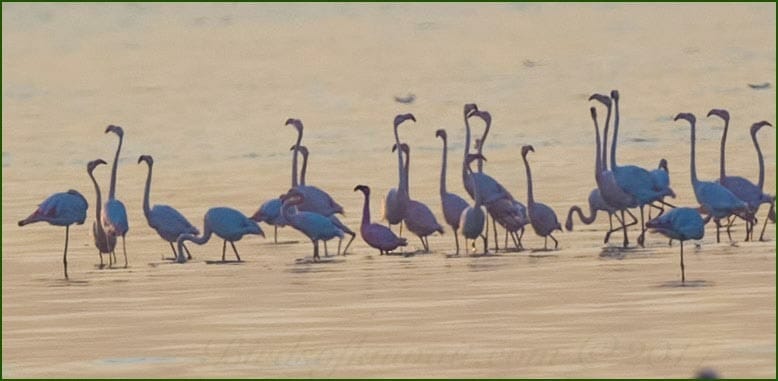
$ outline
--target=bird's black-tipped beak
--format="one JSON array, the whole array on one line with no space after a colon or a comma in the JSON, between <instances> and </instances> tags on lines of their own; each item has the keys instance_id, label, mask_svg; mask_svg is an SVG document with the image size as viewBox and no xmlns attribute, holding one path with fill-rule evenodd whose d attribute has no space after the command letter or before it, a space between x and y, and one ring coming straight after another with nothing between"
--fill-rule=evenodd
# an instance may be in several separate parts
<instances>
[{"instance_id":1,"label":"bird's black-tipped beak","mask_svg":"<svg viewBox=\"0 0 778 381\"><path fill-rule=\"evenodd\" d=\"M610 94L611 98L615 101L618 101L620 96L618 90L614 90L616 89L612 90Z\"/></svg>"},{"instance_id":2,"label":"bird's black-tipped beak","mask_svg":"<svg viewBox=\"0 0 778 381\"><path fill-rule=\"evenodd\" d=\"M715 115L728 122L730 118L730 115L728 111L723 109L712 109L708 112L707 117L709 117Z\"/></svg>"},{"instance_id":3,"label":"bird's black-tipped beak","mask_svg":"<svg viewBox=\"0 0 778 381\"><path fill-rule=\"evenodd\" d=\"M597 117L596 108L594 107L590 107L590 113L592 117L592 118L596 118Z\"/></svg>"},{"instance_id":4,"label":"bird's black-tipped beak","mask_svg":"<svg viewBox=\"0 0 778 381\"><path fill-rule=\"evenodd\" d=\"M440 137L444 138L446 137L446 133L444 129L438 129L436 132L436 137Z\"/></svg>"},{"instance_id":5,"label":"bird's black-tipped beak","mask_svg":"<svg viewBox=\"0 0 778 381\"><path fill-rule=\"evenodd\" d=\"M106 127L105 133L113 132L116 133L119 137L123 137L123 131L122 127L115 125L110 125Z\"/></svg>"},{"instance_id":6,"label":"bird's black-tipped beak","mask_svg":"<svg viewBox=\"0 0 778 381\"><path fill-rule=\"evenodd\" d=\"M589 101L595 100L603 104L607 107L610 107L612 103L610 98L608 96L595 93L597 94L594 94L589 97Z\"/></svg>"}]
</instances>

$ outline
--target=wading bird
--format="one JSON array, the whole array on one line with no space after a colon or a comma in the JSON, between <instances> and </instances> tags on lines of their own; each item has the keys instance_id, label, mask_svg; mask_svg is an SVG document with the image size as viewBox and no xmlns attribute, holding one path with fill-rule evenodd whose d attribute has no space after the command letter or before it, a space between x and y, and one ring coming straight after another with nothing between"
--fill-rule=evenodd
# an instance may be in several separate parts
<instances>
[{"instance_id":1,"label":"wading bird","mask_svg":"<svg viewBox=\"0 0 778 381\"><path fill-rule=\"evenodd\" d=\"M484 255L488 254L487 239L483 234L484 226L486 222L486 216L482 208L482 199L480 196L480 191L476 182L474 185L474 193L475 203L473 207L468 207L463 211L460 216L463 236L465 240L465 246L467 249L467 239L473 240L473 248L475 245L475 241L480 235L484 240ZM480 163L487 160L480 154L469 154L466 163L468 172L471 174L473 173L471 166L472 161L478 159Z\"/></svg>"},{"instance_id":2,"label":"wading bird","mask_svg":"<svg viewBox=\"0 0 778 381\"><path fill-rule=\"evenodd\" d=\"M409 200L403 221L409 231L417 235L421 241L425 252L429 252L428 236L436 232L443 234L444 232L443 228L437 221L429 207L418 201L410 199L409 182L410 147L406 144L401 142L400 148L405 155L404 177L405 189L405 193L409 195ZM393 149L398 148L396 144Z\"/></svg>"},{"instance_id":3,"label":"wading bird","mask_svg":"<svg viewBox=\"0 0 778 381\"><path fill-rule=\"evenodd\" d=\"M88 162L87 167L87 172L93 183L96 195L96 202L95 206L96 212L96 217L92 227L93 235L95 246L98 250L100 261L100 268L103 268L104 264L102 256L103 253L108 254L109 260L109 268L113 265L114 259L111 254L115 255L116 236L105 234L101 221L102 196L100 188L93 174L94 169L99 165L107 164L104 160L99 159Z\"/></svg>"},{"instance_id":4,"label":"wading bird","mask_svg":"<svg viewBox=\"0 0 778 381\"><path fill-rule=\"evenodd\" d=\"M447 135L445 129L440 129L436 131L436 137L441 137L443 144L442 165L440 179L440 193L442 209L445 220L454 232L456 248L456 254L459 255L458 231L460 224L460 218L464 210L468 207L468 203L462 198L456 194L447 192L446 187L447 153Z\"/></svg>"},{"instance_id":5,"label":"wading bird","mask_svg":"<svg viewBox=\"0 0 778 381\"><path fill-rule=\"evenodd\" d=\"M126 250L125 238L129 228L125 206L122 202L115 198L118 162L123 140L123 130L120 126L110 125L106 128L105 133L113 132L119 137L119 141L112 166L109 192L108 199L104 205L102 217L102 223L106 234L116 237L122 236L123 251L125 262L125 269L128 265Z\"/></svg>"},{"instance_id":6,"label":"wading bird","mask_svg":"<svg viewBox=\"0 0 778 381\"><path fill-rule=\"evenodd\" d=\"M550 237L555 243L555 249L558 248L558 242L552 235L553 231L557 230L562 231L561 226L553 209L542 203L536 202L534 198L531 172L527 157L528 152L534 152L534 148L530 145L524 145L521 152L525 166L527 181L528 211L530 222L536 234L544 238L544 249L547 249L547 238Z\"/></svg>"},{"instance_id":7,"label":"wading bird","mask_svg":"<svg viewBox=\"0 0 778 381\"><path fill-rule=\"evenodd\" d=\"M649 221L646 226L663 235L673 240L678 240L681 242L680 253L680 264L682 276L682 283L685 283L685 269L683 257L683 242L686 240L698 240L703 238L704 234L704 221L696 209L683 207L674 209Z\"/></svg>"},{"instance_id":8,"label":"wading bird","mask_svg":"<svg viewBox=\"0 0 778 381\"><path fill-rule=\"evenodd\" d=\"M398 187L390 189L386 196L384 203L383 218L388 222L389 226L396 224L400 224L400 228L399 235L402 235L402 223L410 199L407 190L406 178L403 172L402 150L397 150L398 160L398 172L399 174ZM396 116L393 123L393 128L395 140L395 146L400 144L398 132L398 126L407 120L416 121L415 117L409 113L407 114L401 114Z\"/></svg>"},{"instance_id":9,"label":"wading bird","mask_svg":"<svg viewBox=\"0 0 778 381\"><path fill-rule=\"evenodd\" d=\"M282 213L285 219L289 225L306 235L313 242L313 260L316 261L320 260L318 241L326 241L336 237L343 238L344 232L341 230L327 217L317 213L304 211L299 210L299 206L305 202L303 194L295 189L294 188L280 198L283 200ZM291 206L298 206L298 211L294 212Z\"/></svg>"},{"instance_id":10,"label":"wading bird","mask_svg":"<svg viewBox=\"0 0 778 381\"><path fill-rule=\"evenodd\" d=\"M207 211L204 217L203 233L199 238L193 234L184 234L178 237L177 242L178 249L177 262L184 263L188 260L184 253L184 241L190 241L199 245L206 244L213 233L224 240L222 252L222 262L226 261L225 257L226 251L226 243L229 241L238 261L242 261L234 244L246 235L258 235L265 237L264 233L256 222L248 218L240 212L234 209L226 207L214 207Z\"/></svg>"},{"instance_id":11,"label":"wading bird","mask_svg":"<svg viewBox=\"0 0 778 381\"><path fill-rule=\"evenodd\" d=\"M368 245L379 250L381 255L388 253L398 247L407 245L407 239L396 236L388 227L375 223L371 223L370 218L370 188L365 185L357 185L353 191L361 191L364 195L365 199L363 207L363 214L360 228L360 232L363 239Z\"/></svg>"}]
</instances>

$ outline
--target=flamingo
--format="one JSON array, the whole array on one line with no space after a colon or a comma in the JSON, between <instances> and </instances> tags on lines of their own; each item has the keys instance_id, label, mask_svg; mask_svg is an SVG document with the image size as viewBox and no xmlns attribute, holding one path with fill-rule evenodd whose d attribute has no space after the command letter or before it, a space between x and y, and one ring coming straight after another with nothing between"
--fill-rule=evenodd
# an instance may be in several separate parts
<instances>
[{"instance_id":1,"label":"flamingo","mask_svg":"<svg viewBox=\"0 0 778 381\"><path fill-rule=\"evenodd\" d=\"M764 163L763 159L756 135L759 130L765 126L772 126L769 122L763 121L753 124L750 130L753 143L757 152L760 165L760 176L757 185L742 176L726 176L725 148L730 115L728 111L723 109L711 109L707 116L716 116L724 120L725 125L721 140L720 157L720 175L718 182L740 199L744 201L749 205L750 211L750 215L755 215L762 203L772 204L774 197L768 194L763 193L764 173ZM747 222L746 230L747 232L746 239L748 241L753 232L753 226ZM731 221L727 227L728 233L731 226Z\"/></svg>"},{"instance_id":2,"label":"flamingo","mask_svg":"<svg viewBox=\"0 0 778 381\"><path fill-rule=\"evenodd\" d=\"M303 203L297 206L297 210L312 212L327 216L338 213L343 214L343 207L339 204L327 193L317 187L307 185L299 184L292 187L296 189L303 195ZM291 118L286 121L285 125L291 125L298 131L298 137L295 146L299 147L302 139L303 131L303 125L300 119ZM297 172L297 155L295 151L293 158L293 171Z\"/></svg>"},{"instance_id":3,"label":"flamingo","mask_svg":"<svg viewBox=\"0 0 778 381\"><path fill-rule=\"evenodd\" d=\"M199 230L195 227L179 212L175 209L167 205L156 205L150 209L149 197L152 177L153 159L151 155L141 155L138 160L138 164L145 161L148 166L148 173L145 188L143 203L143 208L144 214L150 227L154 229L162 239L168 242L173 253L173 260L177 256L175 248L173 245L181 234L188 234L199 235ZM191 254L184 244L183 247L187 254L187 258L191 260Z\"/></svg>"},{"instance_id":4,"label":"flamingo","mask_svg":"<svg viewBox=\"0 0 778 381\"><path fill-rule=\"evenodd\" d=\"M681 207L672 210L649 221L646 226L663 235L673 240L678 240L681 242L680 255L680 262L682 277L682 283L685 283L685 270L683 258L683 242L690 239L699 240L703 238L704 234L704 221L696 209L685 207Z\"/></svg>"},{"instance_id":5,"label":"flamingo","mask_svg":"<svg viewBox=\"0 0 778 381\"><path fill-rule=\"evenodd\" d=\"M547 249L547 238L550 237L555 243L555 249L558 248L558 242L552 235L553 231L558 230L562 231L561 226L553 209L542 203L536 202L534 199L531 172L527 157L528 152L534 152L534 148L530 145L526 145L522 147L522 155L525 166L527 179L528 211L530 222L536 234L544 238L544 249Z\"/></svg>"},{"instance_id":6,"label":"flamingo","mask_svg":"<svg viewBox=\"0 0 778 381\"><path fill-rule=\"evenodd\" d=\"M462 227L462 232L465 239L465 246L467 246L467 239L476 240L480 235L484 240L484 254L488 254L487 239L482 234L486 220L486 216L482 208L482 200L480 196L480 191L477 182L474 187L475 203L473 207L468 207L460 213L460 224ZM472 174L471 162L477 159L481 163L487 160L480 154L469 154L466 163L468 172Z\"/></svg>"},{"instance_id":7,"label":"flamingo","mask_svg":"<svg viewBox=\"0 0 778 381\"><path fill-rule=\"evenodd\" d=\"M128 221L124 204L115 198L116 180L118 162L124 135L123 130L120 126L110 125L106 128L105 133L112 132L116 134L119 138L119 144L118 144L112 168L108 200L103 207L102 222L106 234L116 237L122 236L123 251L125 262L125 269L128 265L125 241L126 235L129 229Z\"/></svg>"},{"instance_id":8,"label":"flamingo","mask_svg":"<svg viewBox=\"0 0 778 381\"><path fill-rule=\"evenodd\" d=\"M419 237L424 247L424 252L429 252L429 245L427 237L435 232L444 233L443 227L437 221L429 207L422 203L410 198L404 215L403 221L408 229ZM401 142L400 148L405 154L404 180L405 186L404 192L409 195L409 173L410 149L407 144ZM392 149L394 150L397 148L397 144Z\"/></svg>"},{"instance_id":9,"label":"flamingo","mask_svg":"<svg viewBox=\"0 0 778 381\"><path fill-rule=\"evenodd\" d=\"M436 130L436 137L440 137L443 142L443 148L442 165L440 179L440 195L442 208L445 220L454 232L456 248L456 254L459 255L458 231L460 224L460 218L463 211L468 208L468 203L461 197L453 193L447 193L446 188L447 149L447 132L443 129Z\"/></svg>"},{"instance_id":10,"label":"flamingo","mask_svg":"<svg viewBox=\"0 0 778 381\"><path fill-rule=\"evenodd\" d=\"M407 186L406 182L406 178L403 174L402 152L398 149L397 153L398 157L398 172L399 174L398 187L390 189L386 196L384 203L384 219L388 221L389 226L396 224L401 224L405 215L410 199L406 190ZM395 146L400 144L398 132L398 126L407 120L416 121L415 117L411 113L400 114L395 117L393 124L393 128L395 139ZM402 225L400 225L400 237L402 234Z\"/></svg>"},{"instance_id":11,"label":"flamingo","mask_svg":"<svg viewBox=\"0 0 778 381\"><path fill-rule=\"evenodd\" d=\"M596 110L593 106L590 109L591 116L594 123L596 140L597 152L601 149L602 159L595 161L595 179L601 194L606 203L614 207L621 215L620 221L624 236L623 247L626 248L629 243L627 232L628 227L635 224L625 224L627 214L631 216L636 223L637 219L629 210L629 208L636 207L637 203L634 196L624 191L618 184L615 178L613 171L608 169L607 162L607 141L609 124L611 116L612 104L611 99L607 96L599 94L593 94L588 100L596 100L606 106L607 110L606 120L603 132L602 143L602 148L600 144L599 128L597 120ZM612 229L606 236L606 241L612 231Z\"/></svg>"},{"instance_id":12,"label":"flamingo","mask_svg":"<svg viewBox=\"0 0 778 381\"><path fill-rule=\"evenodd\" d=\"M343 255L346 255L347 250L355 238L357 234L349 228L338 219L335 214L330 214L332 215L326 216L332 223L346 234L352 236L343 251ZM295 147L303 157L303 163L300 174L300 186L306 186L305 179L309 154L307 147L300 145L302 146L292 146L290 150L295 150ZM342 241L342 237L338 244L338 256L341 252L340 250ZM325 249L325 256L328 256L326 241L323 241Z\"/></svg>"},{"instance_id":13,"label":"flamingo","mask_svg":"<svg viewBox=\"0 0 778 381\"><path fill-rule=\"evenodd\" d=\"M379 250L381 255L388 253L398 247L407 245L407 239L396 236L388 227L375 223L371 223L370 218L370 188L365 185L357 185L353 191L361 191L364 195L365 199L363 209L363 214L360 229L360 233L364 241L370 246Z\"/></svg>"},{"instance_id":14,"label":"flamingo","mask_svg":"<svg viewBox=\"0 0 778 381\"><path fill-rule=\"evenodd\" d=\"M67 252L69 237L69 229L70 225L75 224L80 225L84 223L88 206L87 200L78 191L70 189L66 192L56 193L45 199L31 215L17 223L20 227L33 223L43 221L55 226L65 226L66 230L65 245L63 257L63 262L65 279L69 279L67 269Z\"/></svg>"},{"instance_id":15,"label":"flamingo","mask_svg":"<svg viewBox=\"0 0 778 381\"><path fill-rule=\"evenodd\" d=\"M566 230L571 231L573 230L573 217L574 213L578 214L579 218L583 224L588 225L592 224L595 220L598 211L608 212L610 231L614 231L612 221L613 216L618 210L606 203L602 196L600 190L597 188L593 188L588 196L589 216L585 216L581 208L576 205L572 206L569 210L565 225Z\"/></svg>"},{"instance_id":16,"label":"flamingo","mask_svg":"<svg viewBox=\"0 0 778 381\"><path fill-rule=\"evenodd\" d=\"M87 172L93 183L96 195L96 220L94 221L92 226L94 242L100 258L100 268L103 268L104 264L102 256L103 253L107 253L109 258L109 268L113 265L112 253L114 253L116 242L116 237L111 235L106 234L100 221L102 204L101 195L101 191L97 182L93 174L94 169L99 165L108 163L101 159L97 159L89 162L87 165Z\"/></svg>"},{"instance_id":17,"label":"flamingo","mask_svg":"<svg viewBox=\"0 0 778 381\"><path fill-rule=\"evenodd\" d=\"M746 219L751 219L746 216L749 212L748 204L735 196L735 195L720 184L708 181L699 181L696 174L695 151L695 129L696 119L694 115L690 113L678 113L674 119L676 121L680 119L688 121L691 127L691 151L690 155L691 181L697 201L701 205L704 212L709 215L709 218L713 218L716 225L717 235L717 243L720 242L720 220L734 214Z\"/></svg>"},{"instance_id":18,"label":"flamingo","mask_svg":"<svg viewBox=\"0 0 778 381\"><path fill-rule=\"evenodd\" d=\"M203 233L200 237L196 237L195 234L189 233L180 235L177 240L178 251L177 260L180 263L186 263L187 257L183 255L184 249L184 241L190 241L199 245L205 244L213 234L223 239L222 262L225 262L226 244L229 241L239 263L242 261L234 244L246 235L258 235L265 237L264 233L257 223L236 210L228 207L215 207L208 210L204 217Z\"/></svg>"},{"instance_id":19,"label":"flamingo","mask_svg":"<svg viewBox=\"0 0 778 381\"><path fill-rule=\"evenodd\" d=\"M514 198L507 190L506 192L509 197L503 197L493 201L487 205L487 210L492 217L493 226L495 241L495 250L499 250L496 223L497 222L506 229L505 244L506 250L508 237L510 234L518 250L522 248L521 239L524 233L524 228L529 222L525 206ZM469 115L477 116L483 120L486 125L482 137L475 139L475 147L479 155L483 155L483 148L490 129L492 119L489 112L481 110L475 110ZM478 173L483 174L483 159L477 159L478 167Z\"/></svg>"},{"instance_id":20,"label":"flamingo","mask_svg":"<svg viewBox=\"0 0 778 381\"><path fill-rule=\"evenodd\" d=\"M313 256L313 260L316 261L320 260L318 245L319 240L326 241L335 237L343 238L344 232L340 229L327 217L317 213L304 211L299 210L299 206L305 202L303 194L296 189L292 189L286 194L281 197L283 202L282 213L289 225L306 235L312 242L314 246ZM297 204L298 210L296 213L290 207Z\"/></svg>"},{"instance_id":21,"label":"flamingo","mask_svg":"<svg viewBox=\"0 0 778 381\"><path fill-rule=\"evenodd\" d=\"M616 160L616 147L618 139L619 119L619 92L616 90L611 90L611 97L613 100L615 109L613 139L611 147L611 155L610 159L611 169L619 186L627 193L633 196L637 202L641 217L641 233L638 238L638 244L644 246L645 227L644 220L644 207L647 205L662 210L662 209L653 205L653 201L661 201L664 197L675 193L669 187L664 189L656 187L653 179L649 171L643 168L634 165L618 166Z\"/></svg>"}]
</instances>

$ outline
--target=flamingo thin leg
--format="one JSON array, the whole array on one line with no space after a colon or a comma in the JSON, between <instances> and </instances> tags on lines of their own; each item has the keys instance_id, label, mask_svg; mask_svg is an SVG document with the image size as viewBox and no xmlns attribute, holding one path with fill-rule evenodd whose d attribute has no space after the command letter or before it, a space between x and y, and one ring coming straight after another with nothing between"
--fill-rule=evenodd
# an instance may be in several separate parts
<instances>
[{"instance_id":1,"label":"flamingo thin leg","mask_svg":"<svg viewBox=\"0 0 778 381\"><path fill-rule=\"evenodd\" d=\"M230 243L238 261L238 262L242 262L242 261L235 246L233 241L230 241Z\"/></svg>"},{"instance_id":2,"label":"flamingo thin leg","mask_svg":"<svg viewBox=\"0 0 778 381\"><path fill-rule=\"evenodd\" d=\"M67 269L67 251L69 239L69 225L66 225L66 235L64 252L63 256L64 274L66 280L69 279Z\"/></svg>"}]
</instances>

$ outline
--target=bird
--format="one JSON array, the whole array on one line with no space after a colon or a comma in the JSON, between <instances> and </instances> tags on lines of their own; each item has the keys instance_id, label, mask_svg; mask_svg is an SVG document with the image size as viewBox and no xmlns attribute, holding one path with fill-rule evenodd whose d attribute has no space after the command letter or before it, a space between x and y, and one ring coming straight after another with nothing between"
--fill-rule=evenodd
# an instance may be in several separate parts
<instances>
[{"instance_id":1,"label":"bird","mask_svg":"<svg viewBox=\"0 0 778 381\"><path fill-rule=\"evenodd\" d=\"M143 211L148 223L158 234L162 239L168 242L173 253L173 260L177 255L173 242L176 242L179 236L183 234L188 234L199 235L199 230L195 227L178 211L172 207L158 204L151 208L150 207L149 197L151 184L153 164L154 162L152 156L148 155L141 155L138 159L138 164L145 161L148 166L148 173L146 181L143 202ZM188 259L191 259L191 254L184 244L183 247L187 254Z\"/></svg>"},{"instance_id":2,"label":"bird","mask_svg":"<svg viewBox=\"0 0 778 381\"><path fill-rule=\"evenodd\" d=\"M345 255L350 245L356 237L356 233L340 221L334 213L327 216L332 222L336 226L346 234L352 236L343 251L343 255ZM306 186L305 179L309 154L307 147L300 145L302 146L292 146L291 150L297 150L303 157L303 162L300 174L300 186ZM341 247L342 239L340 239L338 245L338 255L341 255ZM323 241L325 249L325 255L328 257L326 241Z\"/></svg>"},{"instance_id":3,"label":"bird","mask_svg":"<svg viewBox=\"0 0 778 381\"><path fill-rule=\"evenodd\" d=\"M278 198L273 198L263 203L255 213L249 218L256 222L264 222L274 227L274 243L278 243L277 238L277 231L279 226L284 227L286 223L281 214L282 201Z\"/></svg>"},{"instance_id":4,"label":"bird","mask_svg":"<svg viewBox=\"0 0 778 381\"><path fill-rule=\"evenodd\" d=\"M24 226L28 224L44 221L55 226L65 226L66 230L65 244L63 258L64 275L66 280L69 279L67 268L67 253L69 238L69 231L70 225L75 224L80 225L84 223L88 206L87 201L82 194L75 190L71 189L65 192L57 193L50 196L43 201L33 213L26 218L18 222L18 226Z\"/></svg>"},{"instance_id":5,"label":"bird","mask_svg":"<svg viewBox=\"0 0 778 381\"><path fill-rule=\"evenodd\" d=\"M300 205L305 202L303 194L296 189L292 189L286 194L280 197L283 200L282 213L288 224L308 237L312 242L314 247L313 256L314 263L320 260L318 243L320 240L325 241L336 237L343 238L345 233L340 229L327 217L317 213L298 210ZM290 207L295 205L299 206L296 213Z\"/></svg>"},{"instance_id":6,"label":"bird","mask_svg":"<svg viewBox=\"0 0 778 381\"><path fill-rule=\"evenodd\" d=\"M109 260L109 267L113 266L113 261L112 254L115 254L116 236L106 234L101 223L101 216L102 200L101 191L97 182L93 174L94 169L99 165L107 164L103 159L97 159L87 163L87 172L93 183L96 195L96 202L95 206L96 212L96 217L92 227L93 235L95 246L98 250L100 261L100 268L104 267L102 255L104 253L108 254Z\"/></svg>"},{"instance_id":7,"label":"bird","mask_svg":"<svg viewBox=\"0 0 778 381\"><path fill-rule=\"evenodd\" d=\"M606 212L609 216L609 222L610 230L613 231L613 226L612 219L617 210L605 202L598 188L594 188L590 192L588 197L589 215L585 216L581 208L576 205L572 206L569 210L565 224L565 228L568 232L573 230L573 216L577 213L582 223L586 225L590 225L595 221L598 211Z\"/></svg>"},{"instance_id":8,"label":"bird","mask_svg":"<svg viewBox=\"0 0 778 381\"><path fill-rule=\"evenodd\" d=\"M462 227L462 232L465 239L465 247L467 247L467 239L476 240L480 235L484 240L484 255L488 254L487 239L482 235L486 221L486 216L482 208L482 200L480 196L480 191L476 182L474 188L475 203L473 207L468 207L460 213L460 224ZM477 159L482 162L487 160L480 154L469 154L466 161L468 172L472 173L471 162Z\"/></svg>"},{"instance_id":9,"label":"bird","mask_svg":"<svg viewBox=\"0 0 778 381\"><path fill-rule=\"evenodd\" d=\"M440 193L442 209L444 215L444 219L454 232L456 248L456 254L459 255L458 231L460 224L460 218L463 211L469 207L468 203L461 197L453 193L447 192L446 187L447 152L447 132L443 129L436 130L436 137L442 138L443 144L442 165L440 179Z\"/></svg>"},{"instance_id":10,"label":"bird","mask_svg":"<svg viewBox=\"0 0 778 381\"><path fill-rule=\"evenodd\" d=\"M437 221L434 215L428 206L416 200L409 199L403 220L408 230L417 235L421 241L425 252L430 252L429 247L428 236L436 232L443 234L444 232L443 228ZM404 178L405 187L405 191L410 197L409 184L409 175L410 147L405 143L401 143L400 148L405 154ZM396 144L393 149L397 148Z\"/></svg>"},{"instance_id":11,"label":"bird","mask_svg":"<svg viewBox=\"0 0 778 381\"><path fill-rule=\"evenodd\" d=\"M561 226L553 209L542 203L536 202L534 198L532 180L530 167L527 158L527 154L535 151L532 145L523 145L521 153L524 161L527 179L528 211L530 222L536 234L544 238L544 249L547 249L547 238L550 237L555 243L555 249L558 248L558 242L552 235L553 231L557 230L562 231Z\"/></svg>"},{"instance_id":12,"label":"bird","mask_svg":"<svg viewBox=\"0 0 778 381\"><path fill-rule=\"evenodd\" d=\"M758 183L756 184L745 178L740 176L727 176L726 171L725 148L730 117L729 111L722 109L711 109L707 116L716 116L724 120L724 129L722 134L720 150L720 176L717 182L725 187L737 197L748 204L750 211L749 215L755 215L762 203L772 204L774 197L768 194L763 193L764 175L764 163L761 151L756 135L759 130L765 126L772 126L769 122L763 121L752 124L750 131L752 140L758 155L758 159L760 164L760 173ZM752 238L753 226L747 222L746 231L746 241ZM729 233L732 221L727 224L727 232Z\"/></svg>"},{"instance_id":13,"label":"bird","mask_svg":"<svg viewBox=\"0 0 778 381\"><path fill-rule=\"evenodd\" d=\"M110 125L106 128L105 133L113 132L119 137L119 141L112 167L110 185L108 199L103 207L102 222L106 234L116 237L122 236L123 251L125 262L125 269L128 265L126 250L125 238L129 228L125 205L115 197L117 168L124 134L122 127L114 125Z\"/></svg>"},{"instance_id":14,"label":"bird","mask_svg":"<svg viewBox=\"0 0 778 381\"><path fill-rule=\"evenodd\" d=\"M645 226L673 240L678 240L681 242L680 255L680 262L682 278L682 283L685 283L685 269L683 257L683 242L687 240L699 240L703 238L704 234L704 222L697 209L686 207L672 209L672 210L649 221Z\"/></svg>"},{"instance_id":15,"label":"bird","mask_svg":"<svg viewBox=\"0 0 778 381\"><path fill-rule=\"evenodd\" d=\"M634 196L626 192L620 187L615 178L613 171L608 169L607 152L608 131L612 108L612 101L608 96L600 94L594 94L590 96L589 101L594 100L598 101L607 107L607 111L601 145L600 141L599 128L597 120L596 108L590 106L590 113L595 127L596 147L596 151L601 153L601 160L595 160L595 179L601 194L606 203L614 207L620 212L620 217L616 215L621 224L621 228L623 231L623 247L626 248L629 244L627 229L629 225L625 223L626 219L626 215L630 215L636 222L636 218L628 209L637 206L637 202ZM608 238L613 229L605 236Z\"/></svg>"},{"instance_id":16,"label":"bird","mask_svg":"<svg viewBox=\"0 0 778 381\"><path fill-rule=\"evenodd\" d=\"M228 207L215 207L208 210L204 216L203 231L202 235L198 237L194 234L188 233L180 235L177 240L178 253L176 262L183 263L187 262L187 258L184 254L184 241L190 241L196 244L201 245L207 242L213 234L223 239L222 262L225 262L226 244L228 240L236 256L238 262L242 261L234 244L246 235L258 235L265 237L264 233L257 223L247 217L239 211Z\"/></svg>"},{"instance_id":17,"label":"bird","mask_svg":"<svg viewBox=\"0 0 778 381\"><path fill-rule=\"evenodd\" d=\"M706 214L713 219L716 225L717 235L717 242L720 242L720 220L728 217L734 214L744 219L748 219L749 208L747 203L739 199L735 195L720 184L710 181L698 181L696 170L695 155L696 119L694 115L690 113L680 113L675 116L674 121L681 119L688 121L691 127L690 162L691 181L694 191L696 199Z\"/></svg>"},{"instance_id":18,"label":"bird","mask_svg":"<svg viewBox=\"0 0 778 381\"><path fill-rule=\"evenodd\" d=\"M505 244L507 250L507 244L508 236L511 236L517 249L523 248L521 242L524 232L524 228L529 222L525 206L517 200L506 189L507 196L491 201L487 206L487 210L492 217L493 228L495 241L495 250L499 251L496 223L499 223L502 227L506 229ZM480 117L486 124L482 137L475 139L475 147L478 155L483 155L484 144L488 136L491 125L491 114L486 111L476 109L469 115ZM478 166L478 173L483 175L483 164L484 160L476 159Z\"/></svg>"},{"instance_id":19,"label":"bird","mask_svg":"<svg viewBox=\"0 0 778 381\"><path fill-rule=\"evenodd\" d=\"M400 230L399 235L402 236L402 224L406 209L410 200L409 196L406 190L405 177L403 174L402 150L397 150L398 160L398 172L399 174L398 187L389 190L384 200L383 217L388 223L391 228L391 225L400 224ZM400 144L398 132L398 126L407 120L417 122L413 114L408 113L406 114L400 114L396 116L393 122L393 128L395 140L395 146Z\"/></svg>"},{"instance_id":20,"label":"bird","mask_svg":"<svg viewBox=\"0 0 778 381\"><path fill-rule=\"evenodd\" d=\"M616 146L618 141L619 119L619 100L620 96L618 90L611 90L611 97L615 107L614 120L613 139L611 147L610 165L619 186L627 193L634 196L635 200L640 211L641 219L641 233L638 238L638 244L644 246L645 227L644 218L644 208L646 205L660 209L652 204L673 193L671 189L662 189L655 187L652 177L649 171L643 168L632 165L627 165L621 166L616 163Z\"/></svg>"},{"instance_id":21,"label":"bird","mask_svg":"<svg viewBox=\"0 0 778 381\"><path fill-rule=\"evenodd\" d=\"M297 210L312 212L327 216L338 213L343 215L344 211L342 206L336 202L328 193L315 186L297 184L292 187L303 195L303 203L297 206ZM286 125L291 125L298 131L298 137L295 146L299 147L302 139L303 131L303 125L300 119L289 118L286 122ZM297 172L297 154L295 150L293 161L293 171Z\"/></svg>"},{"instance_id":22,"label":"bird","mask_svg":"<svg viewBox=\"0 0 778 381\"><path fill-rule=\"evenodd\" d=\"M394 250L398 247L407 246L407 240L394 234L388 227L375 223L371 223L370 218L370 188L365 185L357 185L353 191L361 191L364 195L365 199L363 207L363 214L361 222L360 231L363 240L370 246L379 250L381 256Z\"/></svg>"}]
</instances>

